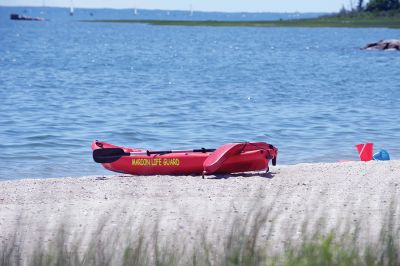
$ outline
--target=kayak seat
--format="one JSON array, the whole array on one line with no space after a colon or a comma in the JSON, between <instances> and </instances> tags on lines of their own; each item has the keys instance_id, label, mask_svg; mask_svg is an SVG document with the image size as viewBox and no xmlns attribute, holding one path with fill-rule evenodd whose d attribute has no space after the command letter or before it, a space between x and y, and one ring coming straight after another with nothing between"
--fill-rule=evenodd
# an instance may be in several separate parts
<instances>
[{"instance_id":1,"label":"kayak seat","mask_svg":"<svg viewBox=\"0 0 400 266\"><path fill-rule=\"evenodd\" d=\"M239 154L243 151L247 144L248 143L230 143L221 146L215 151L205 160L203 164L204 170L204 174L211 174L216 172L223 164L226 160L235 155Z\"/></svg>"}]
</instances>

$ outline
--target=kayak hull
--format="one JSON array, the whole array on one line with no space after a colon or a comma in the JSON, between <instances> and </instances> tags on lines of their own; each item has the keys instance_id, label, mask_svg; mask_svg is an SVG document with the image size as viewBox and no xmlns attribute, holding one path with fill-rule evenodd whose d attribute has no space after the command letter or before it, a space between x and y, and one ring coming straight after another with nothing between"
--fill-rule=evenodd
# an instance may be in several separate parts
<instances>
[{"instance_id":1,"label":"kayak hull","mask_svg":"<svg viewBox=\"0 0 400 266\"><path fill-rule=\"evenodd\" d=\"M225 155L217 156L219 149L214 152L191 152L160 154L142 154L127 156L122 156L116 161L109 163L102 163L103 167L109 170L116 172L134 175L189 175L212 174L234 173L265 170L268 169L269 160L271 159L271 154L264 149L255 146L255 148L245 147L242 150ZM105 142L94 141L91 146L92 150L112 148L120 148L127 152L146 152L146 150L116 146ZM214 155L220 161L212 163L212 166L207 166L206 160L210 161ZM220 151L225 152L226 148ZM273 156L276 156L276 152Z\"/></svg>"}]
</instances>

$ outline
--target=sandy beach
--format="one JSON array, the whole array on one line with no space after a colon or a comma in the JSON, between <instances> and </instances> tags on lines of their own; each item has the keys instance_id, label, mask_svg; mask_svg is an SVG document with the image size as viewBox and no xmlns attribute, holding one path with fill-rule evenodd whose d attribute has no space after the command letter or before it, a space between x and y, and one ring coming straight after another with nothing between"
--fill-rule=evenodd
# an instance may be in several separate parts
<instances>
[{"instance_id":1,"label":"sandy beach","mask_svg":"<svg viewBox=\"0 0 400 266\"><path fill-rule=\"evenodd\" d=\"M274 214L275 237L282 240L290 225L294 233L300 228L306 219L316 221L322 217L332 226L345 222L360 222L368 224L371 236L377 235L381 224L386 218L391 201L398 198L400 194L400 161L381 162L373 161L324 164L305 164L272 167L270 175L260 173L241 175L219 176L210 176L204 180L198 176L133 176L119 175L102 177L96 176L74 178L30 179L0 182L0 241L5 244L17 227L19 232L24 233L27 242L35 242L38 236L45 241L53 241L54 231L62 222L76 233L94 231L100 221L105 219L105 229L110 230L121 226L128 221L133 226L148 225L158 222L161 236L175 230L189 239L194 239L201 228L213 228L213 232L226 229L226 217L246 217L256 204L266 210L271 209Z\"/></svg>"}]
</instances>

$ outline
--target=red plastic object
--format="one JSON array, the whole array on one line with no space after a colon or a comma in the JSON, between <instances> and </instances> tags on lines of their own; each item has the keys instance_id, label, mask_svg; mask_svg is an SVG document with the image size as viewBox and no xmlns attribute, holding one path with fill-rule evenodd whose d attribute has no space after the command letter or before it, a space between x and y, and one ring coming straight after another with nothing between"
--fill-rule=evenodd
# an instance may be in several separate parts
<instances>
[{"instance_id":1,"label":"red plastic object","mask_svg":"<svg viewBox=\"0 0 400 266\"><path fill-rule=\"evenodd\" d=\"M368 143L364 144L357 144L356 147L359 154L360 160L363 161L370 161L372 160L373 152L373 143Z\"/></svg>"},{"instance_id":2,"label":"red plastic object","mask_svg":"<svg viewBox=\"0 0 400 266\"><path fill-rule=\"evenodd\" d=\"M217 171L223 164L226 160L235 155L237 155L241 153L243 149L246 144L244 143L233 143L231 144L226 144L217 149L217 150L207 157L207 158L203 164L204 169L204 173L213 173ZM264 162L261 168L261 169L265 168L265 164Z\"/></svg>"},{"instance_id":3,"label":"red plastic object","mask_svg":"<svg viewBox=\"0 0 400 266\"><path fill-rule=\"evenodd\" d=\"M254 171L266 169L268 168L269 160L277 156L277 150L272 146L266 143L259 142L255 143L232 143L223 145L210 155L205 161L203 165L205 174L210 174L218 172L226 172L230 173L237 172L246 172L242 169L252 169L246 171Z\"/></svg>"},{"instance_id":4,"label":"red plastic object","mask_svg":"<svg viewBox=\"0 0 400 266\"><path fill-rule=\"evenodd\" d=\"M268 168L269 160L277 156L277 149L271 145L264 143L239 143L234 144L227 144L222 146L214 152L195 152L160 154L123 156L117 160L111 163L102 163L103 167L109 170L117 172L135 175L178 175L201 174L205 172L207 174L233 173L263 170ZM91 146L92 150L104 148L121 148L126 152L144 152L147 150L121 147L104 142L94 141Z\"/></svg>"}]
</instances>

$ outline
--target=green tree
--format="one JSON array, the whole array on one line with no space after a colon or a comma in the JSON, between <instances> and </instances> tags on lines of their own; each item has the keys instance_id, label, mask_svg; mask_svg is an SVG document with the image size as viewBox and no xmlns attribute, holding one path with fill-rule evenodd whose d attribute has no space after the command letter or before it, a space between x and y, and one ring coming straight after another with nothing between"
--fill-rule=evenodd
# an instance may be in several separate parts
<instances>
[{"instance_id":1,"label":"green tree","mask_svg":"<svg viewBox=\"0 0 400 266\"><path fill-rule=\"evenodd\" d=\"M388 10L392 10L399 9L400 7L400 1L398 0L388 0L387 2L387 6Z\"/></svg>"},{"instance_id":2,"label":"green tree","mask_svg":"<svg viewBox=\"0 0 400 266\"><path fill-rule=\"evenodd\" d=\"M386 11L398 9L400 8L400 1L398 0L370 0L366 8L367 11Z\"/></svg>"},{"instance_id":3,"label":"green tree","mask_svg":"<svg viewBox=\"0 0 400 266\"><path fill-rule=\"evenodd\" d=\"M359 11L363 11L364 7L364 0L360 0L358 1L357 10Z\"/></svg>"}]
</instances>

